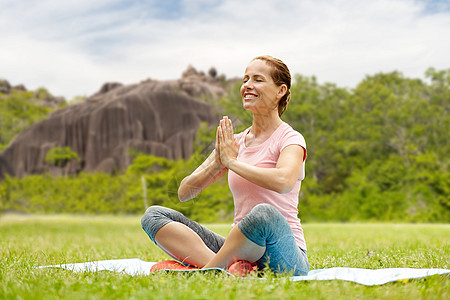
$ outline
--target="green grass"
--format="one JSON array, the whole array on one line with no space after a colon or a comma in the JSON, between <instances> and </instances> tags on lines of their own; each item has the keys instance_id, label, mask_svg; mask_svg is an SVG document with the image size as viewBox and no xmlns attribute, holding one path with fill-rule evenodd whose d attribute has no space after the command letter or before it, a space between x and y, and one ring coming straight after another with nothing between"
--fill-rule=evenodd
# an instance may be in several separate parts
<instances>
[{"instance_id":1,"label":"green grass","mask_svg":"<svg viewBox=\"0 0 450 300\"><path fill-rule=\"evenodd\" d=\"M140 227L139 217L133 216L126 217L106 216L85 217L75 216L2 216L0 222L0 299L203 299L403 299L450 299L450 276L446 275L369 287L349 282L331 281L290 282L286 277L274 278L267 274L268 280L251 280L234 278L223 274L166 274L156 273L149 276L131 276L110 272L76 273L58 268L36 269L35 266L108 259L135 258L150 261L167 259L164 253L152 244ZM310 262L313 269L341 266L367 268L407 267L422 268L450 268L450 225L428 224L304 224ZM223 235L227 234L230 225L209 225L208 227Z\"/></svg>"}]
</instances>

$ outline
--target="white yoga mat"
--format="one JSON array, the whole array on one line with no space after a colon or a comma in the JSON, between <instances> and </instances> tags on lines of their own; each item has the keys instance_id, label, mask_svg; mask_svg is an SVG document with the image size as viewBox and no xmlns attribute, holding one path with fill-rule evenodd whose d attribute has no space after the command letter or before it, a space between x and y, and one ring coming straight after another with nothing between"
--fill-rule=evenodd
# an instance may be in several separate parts
<instances>
[{"instance_id":1,"label":"white yoga mat","mask_svg":"<svg viewBox=\"0 0 450 300\"><path fill-rule=\"evenodd\" d=\"M441 275L450 273L450 269L425 269L403 268L367 269L339 267L333 268L312 270L305 276L294 276L289 279L293 281L320 280L340 280L349 281L369 286L380 285L390 282L409 279L415 279L435 275ZM121 272L132 276L139 275L150 275L150 269L156 262L148 262L135 258L130 259L125 259L107 260L79 263L75 263L55 265L41 266L38 268L45 268L54 267L61 268L77 272L94 272L108 270L106 271ZM225 270L213 268L209 270L221 271L233 276ZM197 272L200 270L177 270L181 272Z\"/></svg>"}]
</instances>

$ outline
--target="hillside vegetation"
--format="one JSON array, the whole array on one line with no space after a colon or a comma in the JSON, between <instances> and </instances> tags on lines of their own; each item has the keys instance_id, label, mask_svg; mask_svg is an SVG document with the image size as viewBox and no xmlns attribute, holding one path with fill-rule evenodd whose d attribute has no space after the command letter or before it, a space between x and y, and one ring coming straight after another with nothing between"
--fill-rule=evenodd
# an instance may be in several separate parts
<instances>
[{"instance_id":1,"label":"hillside vegetation","mask_svg":"<svg viewBox=\"0 0 450 300\"><path fill-rule=\"evenodd\" d=\"M32 124L45 118L52 110L52 108L41 104L49 98L53 98L46 89L42 88L35 91L29 91L22 89L8 88L7 93L6 90L0 89L0 151L5 148L12 139L16 135L21 131L28 127ZM4 80L0 82L0 88L1 84L5 82Z\"/></svg>"},{"instance_id":2,"label":"hillside vegetation","mask_svg":"<svg viewBox=\"0 0 450 300\"><path fill-rule=\"evenodd\" d=\"M306 164L306 178L303 183L300 198L300 217L305 221L355 221L359 220L425 222L448 222L450 218L449 132L450 88L450 70L437 70L430 68L426 73L426 80L407 78L398 72L382 73L367 77L351 90L338 87L333 84L319 84L314 77L296 76L291 90L293 99L282 118L305 136L307 144L308 156ZM70 212L81 213L142 213L145 205L157 204L172 207L199 221L206 222L231 220L233 215L233 202L225 177L207 189L194 200L181 204L176 197L179 181L201 163L211 149L211 144L214 140L214 131L203 125L198 134L195 154L187 161L175 161L129 152L134 158L133 164L125 171L115 175L81 173L74 177L52 177L48 175L34 175L20 179L7 177L0 185L1 210L14 210L44 213ZM5 146L21 127L15 125L25 111L32 115L20 124L29 124L45 115L49 111L11 109L18 101L10 99L25 96L0 94L0 143ZM240 131L251 125L251 115L242 109L238 85L215 106L217 110L230 116ZM147 203L143 199L143 181L147 188Z\"/></svg>"}]
</instances>

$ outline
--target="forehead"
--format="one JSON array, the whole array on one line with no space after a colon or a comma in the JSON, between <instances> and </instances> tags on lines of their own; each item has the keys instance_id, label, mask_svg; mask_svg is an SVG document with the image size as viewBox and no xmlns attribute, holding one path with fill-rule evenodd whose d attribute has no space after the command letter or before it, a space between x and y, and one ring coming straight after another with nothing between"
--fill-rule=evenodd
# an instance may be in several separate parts
<instances>
[{"instance_id":1,"label":"forehead","mask_svg":"<svg viewBox=\"0 0 450 300\"><path fill-rule=\"evenodd\" d=\"M271 72L271 68L265 61L261 60L255 60L250 62L245 70L244 76L258 76L270 77Z\"/></svg>"}]
</instances>

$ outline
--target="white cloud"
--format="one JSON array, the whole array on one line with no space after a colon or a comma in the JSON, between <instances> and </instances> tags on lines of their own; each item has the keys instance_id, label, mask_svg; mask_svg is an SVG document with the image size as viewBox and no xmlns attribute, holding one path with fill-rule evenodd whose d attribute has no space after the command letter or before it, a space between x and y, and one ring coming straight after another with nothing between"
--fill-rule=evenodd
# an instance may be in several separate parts
<instances>
[{"instance_id":1,"label":"white cloud","mask_svg":"<svg viewBox=\"0 0 450 300\"><path fill-rule=\"evenodd\" d=\"M269 54L284 59L293 73L316 76L320 82L334 82L341 86L353 86L368 74L398 70L411 77L421 77L429 65L441 69L450 67L450 22L449 6L438 5L430 6L429 2L408 0L359 0L251 1L209 1L203 0L155 1L93 1L89 0L67 1L48 0L37 2L28 0L0 2L0 26L7 29L0 42L0 77L4 77L14 84L23 83L30 89L46 86L52 93L70 98L76 95L91 95L106 81L137 82L148 77L159 79L178 78L188 64L206 71L212 66L229 77L240 76L249 60L256 55Z\"/></svg>"}]
</instances>

